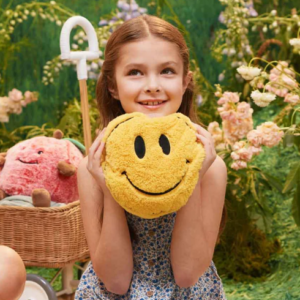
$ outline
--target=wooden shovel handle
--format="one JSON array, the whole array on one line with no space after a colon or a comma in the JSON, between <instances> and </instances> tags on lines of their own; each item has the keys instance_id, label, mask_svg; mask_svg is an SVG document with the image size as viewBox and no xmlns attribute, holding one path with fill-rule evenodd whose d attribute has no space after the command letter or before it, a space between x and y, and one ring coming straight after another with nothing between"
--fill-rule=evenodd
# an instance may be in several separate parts
<instances>
[{"instance_id":1,"label":"wooden shovel handle","mask_svg":"<svg viewBox=\"0 0 300 300\"><path fill-rule=\"evenodd\" d=\"M83 124L84 138L84 142L86 149L86 155L88 154L90 146L91 146L92 142L91 135L91 131L89 115L89 111L88 98L86 80L82 79L83 80L79 80L80 90L81 105Z\"/></svg>"}]
</instances>

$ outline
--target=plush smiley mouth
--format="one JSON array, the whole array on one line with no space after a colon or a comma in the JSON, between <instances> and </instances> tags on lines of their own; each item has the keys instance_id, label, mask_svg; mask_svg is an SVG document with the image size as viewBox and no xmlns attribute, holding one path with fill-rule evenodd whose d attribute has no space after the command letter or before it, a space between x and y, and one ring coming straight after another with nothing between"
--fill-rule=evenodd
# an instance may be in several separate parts
<instances>
[{"instance_id":1,"label":"plush smiley mouth","mask_svg":"<svg viewBox=\"0 0 300 300\"><path fill-rule=\"evenodd\" d=\"M145 191L135 186L128 177L126 172L125 170L122 174L122 175L125 174L126 176L126 177L132 186L141 192L142 192L148 195L162 195L167 193L171 191L177 187L180 183L182 180L179 181L175 186L164 192L160 193L153 193Z\"/></svg>"},{"instance_id":2,"label":"plush smiley mouth","mask_svg":"<svg viewBox=\"0 0 300 300\"><path fill-rule=\"evenodd\" d=\"M167 193L173 190L180 184L182 180L185 176L186 172L180 181L174 186L166 191L161 193L153 193L145 191L135 186L132 182L128 177L126 171L125 171L121 173L123 174L121 175L126 175L127 180L129 181L132 186L141 192L146 194L149 195L162 195ZM186 161L188 165L191 162L187 160Z\"/></svg>"},{"instance_id":3,"label":"plush smiley mouth","mask_svg":"<svg viewBox=\"0 0 300 300\"><path fill-rule=\"evenodd\" d=\"M27 162L20 160L22 159L17 159L22 163L27 164L38 164L38 162L37 161L33 162Z\"/></svg>"}]
</instances>

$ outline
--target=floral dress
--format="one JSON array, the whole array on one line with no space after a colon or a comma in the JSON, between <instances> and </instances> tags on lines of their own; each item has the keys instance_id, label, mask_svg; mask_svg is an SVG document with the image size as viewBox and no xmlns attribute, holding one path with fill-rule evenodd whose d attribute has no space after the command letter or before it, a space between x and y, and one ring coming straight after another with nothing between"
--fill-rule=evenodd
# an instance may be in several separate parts
<instances>
[{"instance_id":1,"label":"floral dress","mask_svg":"<svg viewBox=\"0 0 300 300\"><path fill-rule=\"evenodd\" d=\"M102 299L108 300L117 299L127 299L146 300L151 299L160 300L195 299L209 300L226 299L222 282L217 272L215 265L212 260L208 268L195 285L187 288L180 288L175 282L170 261L170 252L171 236L175 221L176 216L176 212L153 219L144 219L126 212L127 220L138 236L138 240L134 240L132 244L133 250L134 267L132 280L129 289L125 295L119 295L109 292L105 287L104 283L100 281L95 273L91 261L83 274L79 285L75 295L75 300L83 300L87 299L91 300Z\"/></svg>"}]
</instances>

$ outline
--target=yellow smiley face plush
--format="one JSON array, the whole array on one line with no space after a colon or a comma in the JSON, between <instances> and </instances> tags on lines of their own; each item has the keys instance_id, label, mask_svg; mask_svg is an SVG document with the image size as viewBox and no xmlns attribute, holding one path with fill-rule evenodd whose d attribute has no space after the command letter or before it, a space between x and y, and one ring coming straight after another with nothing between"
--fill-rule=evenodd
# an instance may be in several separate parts
<instances>
[{"instance_id":1,"label":"yellow smiley face plush","mask_svg":"<svg viewBox=\"0 0 300 300\"><path fill-rule=\"evenodd\" d=\"M104 173L106 184L114 198L127 212L146 219L153 219L177 211L186 204L194 189L198 180L199 174L205 154L202 144L196 141L196 130L190 119L181 113L175 113L167 116L151 118L142 113L137 112L118 116L108 124L103 140L105 144L101 165Z\"/></svg>"}]
</instances>

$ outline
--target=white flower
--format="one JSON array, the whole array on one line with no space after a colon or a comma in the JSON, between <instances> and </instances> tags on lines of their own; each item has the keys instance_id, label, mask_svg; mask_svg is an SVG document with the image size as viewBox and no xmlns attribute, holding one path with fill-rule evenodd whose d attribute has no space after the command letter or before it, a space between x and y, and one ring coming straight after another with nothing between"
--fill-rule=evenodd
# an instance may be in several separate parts
<instances>
[{"instance_id":1,"label":"white flower","mask_svg":"<svg viewBox=\"0 0 300 300\"><path fill-rule=\"evenodd\" d=\"M252 67L242 66L238 68L237 69L238 73L246 80L251 80L255 77L256 77L261 73L261 69L260 68Z\"/></svg>"},{"instance_id":2,"label":"white flower","mask_svg":"<svg viewBox=\"0 0 300 300\"><path fill-rule=\"evenodd\" d=\"M293 46L298 49L299 48L300 50L300 38L294 38L290 40L289 39L289 43Z\"/></svg>"},{"instance_id":3,"label":"white flower","mask_svg":"<svg viewBox=\"0 0 300 300\"><path fill-rule=\"evenodd\" d=\"M254 100L255 104L261 107L266 107L271 102L275 100L276 96L276 95L266 92L268 93L262 93L258 90L254 90L256 91L252 91L251 96L252 99Z\"/></svg>"},{"instance_id":4,"label":"white flower","mask_svg":"<svg viewBox=\"0 0 300 300\"><path fill-rule=\"evenodd\" d=\"M276 10L272 10L271 13L271 15L276 16L277 12Z\"/></svg>"}]
</instances>

